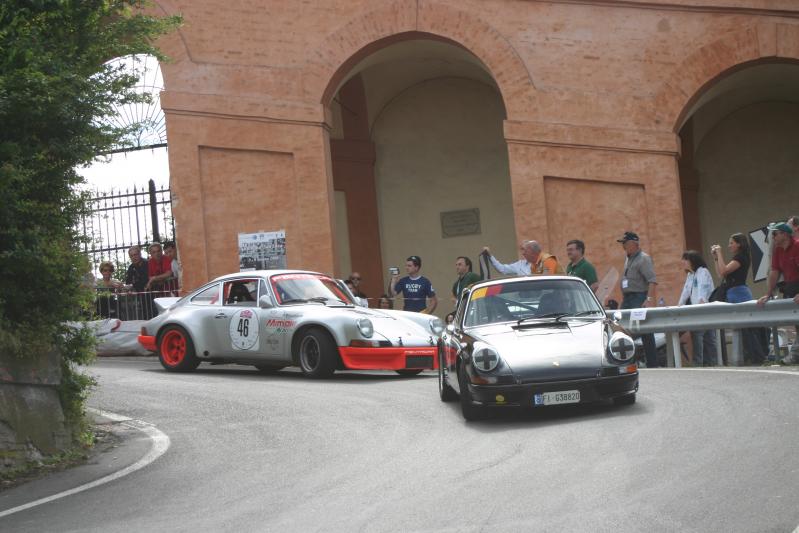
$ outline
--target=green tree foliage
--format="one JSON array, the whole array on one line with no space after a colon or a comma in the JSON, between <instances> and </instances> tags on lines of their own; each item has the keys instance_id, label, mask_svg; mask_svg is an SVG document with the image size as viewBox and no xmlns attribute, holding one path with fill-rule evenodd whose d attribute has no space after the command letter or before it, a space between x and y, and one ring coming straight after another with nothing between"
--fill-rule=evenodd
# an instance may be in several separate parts
<instances>
[{"instance_id":1,"label":"green tree foliage","mask_svg":"<svg viewBox=\"0 0 799 533\"><path fill-rule=\"evenodd\" d=\"M158 18L144 15L142 0L1 0L0 5L0 351L19 357L30 357L55 348L62 352L64 377L61 395L66 415L74 425L80 423L89 380L78 374L73 365L89 362L93 351L89 336L65 325L69 322L82 320L93 296L83 281L90 265L80 252L81 237L76 231L78 217L86 209L85 197L75 189L83 181L74 169L88 164L98 155L119 144L128 131L110 126L103 118L113 114L115 106L147 98L132 91L137 77L105 62L129 54L151 54L163 59L153 41L179 24L179 17Z\"/></svg>"}]
</instances>

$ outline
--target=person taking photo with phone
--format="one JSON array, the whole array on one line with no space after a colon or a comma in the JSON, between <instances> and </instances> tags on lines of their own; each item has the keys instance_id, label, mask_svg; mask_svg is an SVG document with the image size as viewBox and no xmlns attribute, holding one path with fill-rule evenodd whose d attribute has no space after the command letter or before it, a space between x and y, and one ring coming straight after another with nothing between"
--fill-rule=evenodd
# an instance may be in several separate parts
<instances>
[{"instance_id":1,"label":"person taking photo with phone","mask_svg":"<svg viewBox=\"0 0 799 533\"><path fill-rule=\"evenodd\" d=\"M403 298L403 310L432 314L437 306L438 301L435 292L430 281L419 273L422 264L421 257L413 255L407 258L405 265L407 276L399 279L399 274L393 274L389 286L390 295L393 297L401 293Z\"/></svg>"}]
</instances>

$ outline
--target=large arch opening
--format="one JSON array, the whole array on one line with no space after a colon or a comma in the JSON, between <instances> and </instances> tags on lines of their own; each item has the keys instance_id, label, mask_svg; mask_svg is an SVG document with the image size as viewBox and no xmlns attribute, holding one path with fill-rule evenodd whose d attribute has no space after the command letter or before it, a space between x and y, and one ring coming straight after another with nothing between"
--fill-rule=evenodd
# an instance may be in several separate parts
<instances>
[{"instance_id":1,"label":"large arch opening","mask_svg":"<svg viewBox=\"0 0 799 533\"><path fill-rule=\"evenodd\" d=\"M455 277L453 264L457 256L468 255L477 264L477 253L488 244L499 257L513 258L517 253L507 146L503 134L505 107L495 80L482 62L465 48L446 40L409 35L407 39L390 43L353 63L332 95L329 105L332 121L330 139L335 205L337 273L343 276L354 270L363 274L365 293L374 298L385 292L389 277L387 267L402 266L409 255L419 255L423 261L422 273L431 280L439 295L439 312L450 311L450 288Z\"/></svg>"},{"instance_id":2,"label":"large arch opening","mask_svg":"<svg viewBox=\"0 0 799 533\"><path fill-rule=\"evenodd\" d=\"M709 260L709 246L714 243L725 245L730 234L737 232L747 233L775 220L784 220L796 211L796 195L799 189L796 183L796 173L799 166L799 63L787 62L752 63L736 67L705 88L701 95L685 114L679 132L682 144L680 175L687 247L702 251ZM765 283L754 283L753 291L757 297L765 291Z\"/></svg>"}]
</instances>

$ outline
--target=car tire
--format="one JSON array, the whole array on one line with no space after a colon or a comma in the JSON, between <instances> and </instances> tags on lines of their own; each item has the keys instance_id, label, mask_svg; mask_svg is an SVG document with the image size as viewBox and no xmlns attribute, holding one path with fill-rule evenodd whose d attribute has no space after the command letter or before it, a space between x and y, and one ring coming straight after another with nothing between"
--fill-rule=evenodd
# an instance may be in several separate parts
<instances>
[{"instance_id":1,"label":"car tire","mask_svg":"<svg viewBox=\"0 0 799 533\"><path fill-rule=\"evenodd\" d=\"M419 374L424 370L422 369L398 369L400 370L395 370L396 373L402 376L414 376Z\"/></svg>"},{"instance_id":2,"label":"car tire","mask_svg":"<svg viewBox=\"0 0 799 533\"><path fill-rule=\"evenodd\" d=\"M631 405L635 404L636 400L636 393L632 393L624 396L613 398L614 405L620 406L627 405Z\"/></svg>"},{"instance_id":3,"label":"car tire","mask_svg":"<svg viewBox=\"0 0 799 533\"><path fill-rule=\"evenodd\" d=\"M330 377L334 372L337 365L337 347L335 343L328 333L318 328L314 328L306 331L298 343L298 357L299 365L303 374L307 377L314 379L324 379Z\"/></svg>"},{"instance_id":4,"label":"car tire","mask_svg":"<svg viewBox=\"0 0 799 533\"><path fill-rule=\"evenodd\" d=\"M445 365L443 356L440 352L439 358L438 379L439 391L439 395L442 402L452 402L458 399L458 395L454 390L447 382L445 375Z\"/></svg>"},{"instance_id":5,"label":"car tire","mask_svg":"<svg viewBox=\"0 0 799 533\"><path fill-rule=\"evenodd\" d=\"M265 365L254 365L257 370L262 373L267 374L272 374L277 372L281 370L286 367L279 365L275 366Z\"/></svg>"},{"instance_id":6,"label":"car tire","mask_svg":"<svg viewBox=\"0 0 799 533\"><path fill-rule=\"evenodd\" d=\"M458 373L460 392L459 394L461 407L463 417L468 421L475 421L484 419L486 416L485 408L481 406L477 406L472 403L472 397L468 388L468 380L462 366L461 366Z\"/></svg>"},{"instance_id":7,"label":"car tire","mask_svg":"<svg viewBox=\"0 0 799 533\"><path fill-rule=\"evenodd\" d=\"M184 328L172 324L163 329L159 334L157 343L159 359L162 365L167 371L176 372L188 372L196 369L200 362L196 355L192 340Z\"/></svg>"}]
</instances>

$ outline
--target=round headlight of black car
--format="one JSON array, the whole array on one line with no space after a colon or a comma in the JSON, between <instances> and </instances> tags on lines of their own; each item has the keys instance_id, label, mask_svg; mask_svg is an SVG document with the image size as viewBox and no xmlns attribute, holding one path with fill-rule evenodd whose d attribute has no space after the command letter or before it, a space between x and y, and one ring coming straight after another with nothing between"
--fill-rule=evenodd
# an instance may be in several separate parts
<instances>
[{"instance_id":1,"label":"round headlight of black car","mask_svg":"<svg viewBox=\"0 0 799 533\"><path fill-rule=\"evenodd\" d=\"M608 346L608 352L613 361L619 363L627 363L634 359L635 351L635 344L632 338L621 332L615 332L611 337Z\"/></svg>"},{"instance_id":2,"label":"round headlight of black car","mask_svg":"<svg viewBox=\"0 0 799 533\"><path fill-rule=\"evenodd\" d=\"M500 359L496 350L488 346L482 346L478 347L476 346L472 356L474 367L480 371L485 372L489 372L493 370L498 366Z\"/></svg>"}]
</instances>

